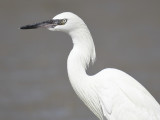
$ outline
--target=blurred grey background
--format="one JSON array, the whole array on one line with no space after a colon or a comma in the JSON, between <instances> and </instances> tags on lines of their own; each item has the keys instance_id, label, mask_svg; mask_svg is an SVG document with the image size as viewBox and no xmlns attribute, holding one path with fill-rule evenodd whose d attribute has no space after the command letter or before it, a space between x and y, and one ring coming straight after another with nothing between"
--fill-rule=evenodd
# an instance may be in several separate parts
<instances>
[{"instance_id":1,"label":"blurred grey background","mask_svg":"<svg viewBox=\"0 0 160 120\"><path fill-rule=\"evenodd\" d=\"M72 89L68 79L66 65L67 57L72 47L72 43L70 37L63 33L49 31L44 29L30 30L23 31L18 29L21 25L30 24L36 22L47 20L64 11L70 11L80 16L87 24L92 34L95 44L97 52L97 60L94 65L89 68L88 74L93 74L107 67L112 67L120 69L130 74L148 89L155 98L160 102L160 22L160 0L78 0L12 0L1 0L0 3L0 70L0 120L98 120L79 99Z\"/></svg>"}]
</instances>

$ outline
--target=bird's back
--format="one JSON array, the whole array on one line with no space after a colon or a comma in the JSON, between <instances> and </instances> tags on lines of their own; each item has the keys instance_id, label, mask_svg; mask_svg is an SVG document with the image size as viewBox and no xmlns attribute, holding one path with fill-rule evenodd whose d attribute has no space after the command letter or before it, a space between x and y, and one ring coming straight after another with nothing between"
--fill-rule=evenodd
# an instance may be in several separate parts
<instances>
[{"instance_id":1,"label":"bird's back","mask_svg":"<svg viewBox=\"0 0 160 120\"><path fill-rule=\"evenodd\" d=\"M129 75L119 70L110 68L108 69L103 70L94 76L93 75L95 82L97 95L98 95L101 107L103 112L103 116L109 120L160 120L160 107L158 103L150 93L139 83L133 78Z\"/></svg>"}]
</instances>

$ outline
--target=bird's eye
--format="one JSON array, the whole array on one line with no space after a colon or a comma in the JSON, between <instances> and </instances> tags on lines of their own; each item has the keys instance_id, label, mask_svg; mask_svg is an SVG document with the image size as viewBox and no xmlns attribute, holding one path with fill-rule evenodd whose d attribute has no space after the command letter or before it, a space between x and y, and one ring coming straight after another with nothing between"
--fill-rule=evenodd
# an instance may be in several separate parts
<instances>
[{"instance_id":1,"label":"bird's eye","mask_svg":"<svg viewBox=\"0 0 160 120\"><path fill-rule=\"evenodd\" d=\"M67 21L67 19L63 19L61 20L60 20L59 24L62 25L64 25Z\"/></svg>"}]
</instances>

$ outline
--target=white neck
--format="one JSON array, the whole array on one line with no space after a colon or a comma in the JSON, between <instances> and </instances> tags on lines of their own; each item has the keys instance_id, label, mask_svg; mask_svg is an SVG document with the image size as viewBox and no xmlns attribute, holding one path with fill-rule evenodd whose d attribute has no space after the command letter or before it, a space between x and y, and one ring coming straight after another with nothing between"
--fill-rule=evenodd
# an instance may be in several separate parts
<instances>
[{"instance_id":1,"label":"white neck","mask_svg":"<svg viewBox=\"0 0 160 120\"><path fill-rule=\"evenodd\" d=\"M89 31L86 25L84 24L79 28L69 33L72 39L73 43L73 48L70 53L68 58L67 65L69 79L73 88L82 101L88 106L91 111L92 111L102 120L101 111L101 107L99 106L99 102L97 98L96 97L95 98L96 94L93 90L93 86L94 86L93 78L91 82L91 78L93 77L87 75L86 73L86 69L89 64L90 61L94 62L96 56L95 49L94 45L93 40ZM90 98L91 99L87 99L89 94Z\"/></svg>"},{"instance_id":2,"label":"white neck","mask_svg":"<svg viewBox=\"0 0 160 120\"><path fill-rule=\"evenodd\" d=\"M77 84L82 81L85 80L88 75L86 73L86 69L89 64L90 61L94 62L96 56L95 52L95 48L94 45L93 40L89 31L86 25L82 26L80 28L73 31L69 33L72 39L73 43L74 46L69 55L67 63L68 75L70 80L73 85Z\"/></svg>"}]
</instances>

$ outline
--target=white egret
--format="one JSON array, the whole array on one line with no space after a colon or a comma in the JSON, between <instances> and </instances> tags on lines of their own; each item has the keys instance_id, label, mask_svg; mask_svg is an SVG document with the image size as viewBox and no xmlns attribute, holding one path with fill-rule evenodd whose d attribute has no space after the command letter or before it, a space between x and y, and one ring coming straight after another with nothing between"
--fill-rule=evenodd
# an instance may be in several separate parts
<instances>
[{"instance_id":1,"label":"white egret","mask_svg":"<svg viewBox=\"0 0 160 120\"><path fill-rule=\"evenodd\" d=\"M74 14L69 12L64 12L54 17L53 19L39 23L31 25L27 25L20 28L23 29L32 29L41 27L45 27L52 31L62 31L70 35L72 39L73 43L73 48L70 53L68 59L67 64L68 76L73 88L78 96L93 113L101 120L160 120L160 106L151 94L138 82L132 77L123 71L112 68L107 68L94 75L90 76L86 74L86 69L90 62L90 61L94 62L96 56L94 44L92 37L89 30L86 25L81 18Z\"/></svg>"}]
</instances>

